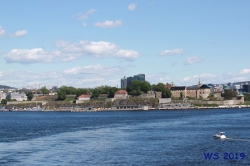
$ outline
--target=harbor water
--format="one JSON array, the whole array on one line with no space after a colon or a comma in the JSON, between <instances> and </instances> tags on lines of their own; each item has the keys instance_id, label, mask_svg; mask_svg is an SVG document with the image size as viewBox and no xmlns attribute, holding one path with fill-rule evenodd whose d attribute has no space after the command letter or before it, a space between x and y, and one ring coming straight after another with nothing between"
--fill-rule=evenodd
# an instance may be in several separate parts
<instances>
[{"instance_id":1,"label":"harbor water","mask_svg":"<svg viewBox=\"0 0 250 166\"><path fill-rule=\"evenodd\" d=\"M217 109L195 110L169 110L137 111L118 111L96 112L0 112L0 165L174 165L246 165L250 165L250 108L243 108L241 109ZM213 138L213 135L220 132L225 132L227 139L223 140Z\"/></svg>"}]
</instances>

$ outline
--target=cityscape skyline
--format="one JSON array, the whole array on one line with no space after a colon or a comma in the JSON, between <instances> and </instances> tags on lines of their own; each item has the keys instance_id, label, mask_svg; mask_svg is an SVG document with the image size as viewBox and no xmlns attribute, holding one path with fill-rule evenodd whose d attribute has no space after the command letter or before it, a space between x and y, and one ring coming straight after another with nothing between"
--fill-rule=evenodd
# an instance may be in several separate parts
<instances>
[{"instance_id":1,"label":"cityscape skyline","mask_svg":"<svg viewBox=\"0 0 250 166\"><path fill-rule=\"evenodd\" d=\"M43 86L62 85L84 88L92 88L103 85L120 86L122 76L132 76L139 73L144 73L150 84L173 82L177 85L195 86L200 78L204 84L214 83L219 84L231 82L242 82L250 80L250 68L249 64L250 58L250 26L249 9L250 1L244 0L240 2L223 0L219 2L215 0L202 2L197 0L185 1L148 0L120 1L108 1L104 4L97 1L60 1L38 0L32 3L28 1L15 1L11 0L1 2L0 11L0 84L18 88L39 85Z\"/></svg>"}]
</instances>

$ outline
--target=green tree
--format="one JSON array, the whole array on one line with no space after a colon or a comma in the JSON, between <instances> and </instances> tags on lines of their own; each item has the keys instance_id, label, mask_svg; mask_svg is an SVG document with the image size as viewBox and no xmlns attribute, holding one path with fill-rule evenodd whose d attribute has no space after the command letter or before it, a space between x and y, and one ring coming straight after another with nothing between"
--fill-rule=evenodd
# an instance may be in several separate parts
<instances>
[{"instance_id":1,"label":"green tree","mask_svg":"<svg viewBox=\"0 0 250 166\"><path fill-rule=\"evenodd\" d=\"M183 92L180 92L180 98L182 101L183 97Z\"/></svg>"},{"instance_id":2,"label":"green tree","mask_svg":"<svg viewBox=\"0 0 250 166\"><path fill-rule=\"evenodd\" d=\"M83 94L87 94L89 92L85 89L80 88L76 89L76 95L77 97Z\"/></svg>"},{"instance_id":3,"label":"green tree","mask_svg":"<svg viewBox=\"0 0 250 166\"><path fill-rule=\"evenodd\" d=\"M246 101L250 101L250 94L245 94L244 97L245 102Z\"/></svg>"},{"instance_id":4,"label":"green tree","mask_svg":"<svg viewBox=\"0 0 250 166\"><path fill-rule=\"evenodd\" d=\"M156 86L156 84L152 84L151 87L152 90L155 91L156 91L157 84Z\"/></svg>"},{"instance_id":5,"label":"green tree","mask_svg":"<svg viewBox=\"0 0 250 166\"><path fill-rule=\"evenodd\" d=\"M116 91L120 90L119 89L115 87L110 87L109 89L108 98L113 98Z\"/></svg>"},{"instance_id":6,"label":"green tree","mask_svg":"<svg viewBox=\"0 0 250 166\"><path fill-rule=\"evenodd\" d=\"M137 96L141 94L141 81L137 80L134 80L131 84L127 86L127 90L130 95L133 95Z\"/></svg>"},{"instance_id":7,"label":"green tree","mask_svg":"<svg viewBox=\"0 0 250 166\"><path fill-rule=\"evenodd\" d=\"M146 93L151 90L151 86L149 82L145 81L146 82L141 82L140 89L142 91L145 93Z\"/></svg>"},{"instance_id":8,"label":"green tree","mask_svg":"<svg viewBox=\"0 0 250 166\"><path fill-rule=\"evenodd\" d=\"M31 101L33 98L33 93L31 92L27 92L26 94L29 101Z\"/></svg>"},{"instance_id":9,"label":"green tree","mask_svg":"<svg viewBox=\"0 0 250 166\"><path fill-rule=\"evenodd\" d=\"M231 100L232 98L237 96L237 93L235 91L231 90L227 90L229 89L225 90L223 94L221 95L223 96L225 100Z\"/></svg>"},{"instance_id":10,"label":"green tree","mask_svg":"<svg viewBox=\"0 0 250 166\"><path fill-rule=\"evenodd\" d=\"M92 90L92 94L91 98L97 98L98 97L100 93L100 89L96 88Z\"/></svg>"},{"instance_id":11,"label":"green tree","mask_svg":"<svg viewBox=\"0 0 250 166\"><path fill-rule=\"evenodd\" d=\"M8 100L6 99L2 99L1 102L1 104L6 105Z\"/></svg>"},{"instance_id":12,"label":"green tree","mask_svg":"<svg viewBox=\"0 0 250 166\"><path fill-rule=\"evenodd\" d=\"M42 93L43 94L49 94L49 91L45 86L40 89L40 90Z\"/></svg>"},{"instance_id":13,"label":"green tree","mask_svg":"<svg viewBox=\"0 0 250 166\"><path fill-rule=\"evenodd\" d=\"M172 93L171 92L168 88L165 88L162 94L162 98L171 98Z\"/></svg>"},{"instance_id":14,"label":"green tree","mask_svg":"<svg viewBox=\"0 0 250 166\"><path fill-rule=\"evenodd\" d=\"M162 98L170 98L172 94L171 95L171 91L167 88L166 89L165 84L161 83L158 83L156 86L156 91L162 92Z\"/></svg>"},{"instance_id":15,"label":"green tree","mask_svg":"<svg viewBox=\"0 0 250 166\"><path fill-rule=\"evenodd\" d=\"M65 100L66 98L66 92L62 90L60 90L57 92L58 96L58 100Z\"/></svg>"},{"instance_id":16,"label":"green tree","mask_svg":"<svg viewBox=\"0 0 250 166\"><path fill-rule=\"evenodd\" d=\"M161 83L158 83L156 86L156 91L163 92L165 88L165 84Z\"/></svg>"},{"instance_id":17,"label":"green tree","mask_svg":"<svg viewBox=\"0 0 250 166\"><path fill-rule=\"evenodd\" d=\"M63 91L67 94L65 95L76 95L76 88L73 87L63 86L62 87L61 86L59 90Z\"/></svg>"}]
</instances>

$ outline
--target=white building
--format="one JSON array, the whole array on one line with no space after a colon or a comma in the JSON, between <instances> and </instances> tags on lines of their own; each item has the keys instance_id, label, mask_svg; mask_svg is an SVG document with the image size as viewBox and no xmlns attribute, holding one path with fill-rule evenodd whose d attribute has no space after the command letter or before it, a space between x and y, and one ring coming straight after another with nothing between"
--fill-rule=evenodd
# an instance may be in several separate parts
<instances>
[{"instance_id":1,"label":"white building","mask_svg":"<svg viewBox=\"0 0 250 166\"><path fill-rule=\"evenodd\" d=\"M117 90L119 91L115 92L114 98L117 99L127 99L128 97L128 92L125 90Z\"/></svg>"},{"instance_id":2,"label":"white building","mask_svg":"<svg viewBox=\"0 0 250 166\"><path fill-rule=\"evenodd\" d=\"M77 99L78 100L90 100L90 95L88 94L84 94L80 95Z\"/></svg>"},{"instance_id":3,"label":"white building","mask_svg":"<svg viewBox=\"0 0 250 166\"><path fill-rule=\"evenodd\" d=\"M6 94L2 92L0 92L0 101L2 101L2 99L6 99Z\"/></svg>"},{"instance_id":4,"label":"white building","mask_svg":"<svg viewBox=\"0 0 250 166\"><path fill-rule=\"evenodd\" d=\"M25 93L21 92L22 93L17 92L14 92L10 93L5 97L12 100L21 101L27 101L27 97Z\"/></svg>"}]
</instances>

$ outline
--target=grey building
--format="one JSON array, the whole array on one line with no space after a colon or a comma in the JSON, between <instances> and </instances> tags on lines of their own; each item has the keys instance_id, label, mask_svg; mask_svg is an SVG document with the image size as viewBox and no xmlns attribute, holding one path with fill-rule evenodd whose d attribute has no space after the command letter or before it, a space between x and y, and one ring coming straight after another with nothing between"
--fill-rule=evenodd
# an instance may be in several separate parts
<instances>
[{"instance_id":1,"label":"grey building","mask_svg":"<svg viewBox=\"0 0 250 166\"><path fill-rule=\"evenodd\" d=\"M26 101L27 99L27 98L26 94L22 92L21 93L15 92L11 92L13 93L9 93L6 97L8 99L14 100L15 99L17 101Z\"/></svg>"},{"instance_id":2,"label":"grey building","mask_svg":"<svg viewBox=\"0 0 250 166\"><path fill-rule=\"evenodd\" d=\"M125 75L121 80L121 89L126 89L127 87L127 79Z\"/></svg>"},{"instance_id":3,"label":"grey building","mask_svg":"<svg viewBox=\"0 0 250 166\"><path fill-rule=\"evenodd\" d=\"M242 88L243 92L250 93L250 85L242 85Z\"/></svg>"},{"instance_id":4,"label":"grey building","mask_svg":"<svg viewBox=\"0 0 250 166\"><path fill-rule=\"evenodd\" d=\"M130 85L134 80L138 80L142 82L145 82L145 74L140 74L136 75L132 76L134 77L130 76L132 77L127 77L127 78L124 76L125 77L121 79L121 87L122 89L126 89L128 85Z\"/></svg>"}]
</instances>

